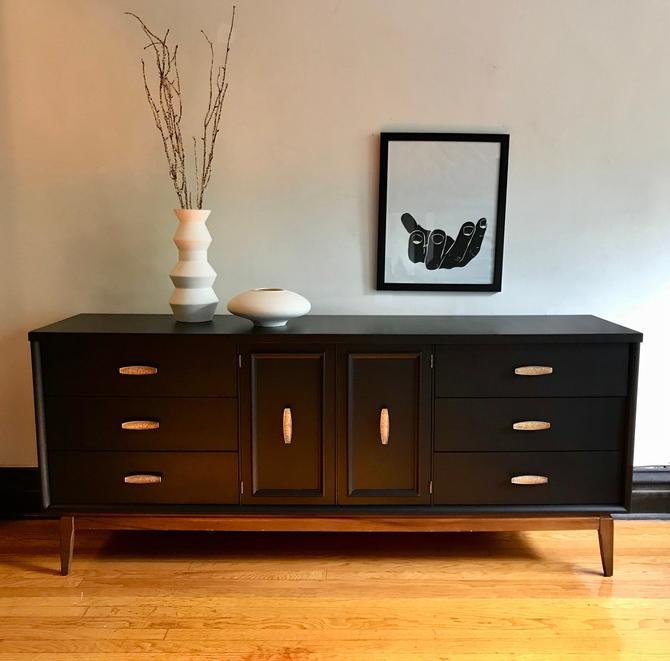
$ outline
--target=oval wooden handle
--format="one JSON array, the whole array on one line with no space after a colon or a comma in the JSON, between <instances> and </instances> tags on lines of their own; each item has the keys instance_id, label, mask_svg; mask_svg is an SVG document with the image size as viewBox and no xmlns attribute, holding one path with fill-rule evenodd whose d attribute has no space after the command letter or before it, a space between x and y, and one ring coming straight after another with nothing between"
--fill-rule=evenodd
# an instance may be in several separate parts
<instances>
[{"instance_id":1,"label":"oval wooden handle","mask_svg":"<svg viewBox=\"0 0 670 661\"><path fill-rule=\"evenodd\" d=\"M533 431L546 430L551 428L551 423L544 421L521 421L513 424L513 430L529 431Z\"/></svg>"},{"instance_id":2,"label":"oval wooden handle","mask_svg":"<svg viewBox=\"0 0 670 661\"><path fill-rule=\"evenodd\" d=\"M283 411L283 415L282 424L284 444L292 444L292 434L293 430L292 417L292 413L290 407L286 407Z\"/></svg>"},{"instance_id":3,"label":"oval wooden handle","mask_svg":"<svg viewBox=\"0 0 670 661\"><path fill-rule=\"evenodd\" d=\"M379 424L380 430L380 437L382 445L388 445L390 432L390 424L389 413L388 408L382 408L380 414L380 420Z\"/></svg>"},{"instance_id":4,"label":"oval wooden handle","mask_svg":"<svg viewBox=\"0 0 670 661\"><path fill-rule=\"evenodd\" d=\"M162 483L162 475L146 474L132 474L124 477L124 483L129 484L135 484L140 485L153 484Z\"/></svg>"},{"instance_id":5,"label":"oval wooden handle","mask_svg":"<svg viewBox=\"0 0 670 661\"><path fill-rule=\"evenodd\" d=\"M158 370L156 367L143 365L133 365L129 366L123 366L119 368L119 373L122 375L139 376L156 374Z\"/></svg>"},{"instance_id":6,"label":"oval wooden handle","mask_svg":"<svg viewBox=\"0 0 670 661\"><path fill-rule=\"evenodd\" d=\"M549 478L547 476L535 475L519 475L511 478L511 483L515 485L540 485L549 483Z\"/></svg>"},{"instance_id":7,"label":"oval wooden handle","mask_svg":"<svg viewBox=\"0 0 670 661\"><path fill-rule=\"evenodd\" d=\"M159 429L160 425L158 421L142 420L135 420L131 421L126 421L121 424L121 428L124 430L142 431Z\"/></svg>"},{"instance_id":8,"label":"oval wooden handle","mask_svg":"<svg viewBox=\"0 0 670 661\"><path fill-rule=\"evenodd\" d=\"M523 366L517 367L514 371L516 375L528 376L532 376L549 375L553 373L553 368L549 366Z\"/></svg>"}]
</instances>

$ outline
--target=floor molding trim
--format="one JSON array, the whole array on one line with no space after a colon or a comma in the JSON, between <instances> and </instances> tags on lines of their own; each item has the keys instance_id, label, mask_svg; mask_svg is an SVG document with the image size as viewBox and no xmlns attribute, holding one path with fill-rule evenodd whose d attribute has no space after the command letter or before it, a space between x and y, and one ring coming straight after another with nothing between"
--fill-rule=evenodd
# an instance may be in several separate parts
<instances>
[{"instance_id":1,"label":"floor molding trim","mask_svg":"<svg viewBox=\"0 0 670 661\"><path fill-rule=\"evenodd\" d=\"M38 467L0 467L0 518L29 518L39 517L52 518L54 515L45 516L41 510L40 481ZM655 518L664 519L670 517L670 466L646 466L634 468L633 475L632 507L631 513L617 516L616 518Z\"/></svg>"},{"instance_id":2,"label":"floor molding trim","mask_svg":"<svg viewBox=\"0 0 670 661\"><path fill-rule=\"evenodd\" d=\"M41 517L41 494L39 470L37 467L0 467L0 518Z\"/></svg>"},{"instance_id":3,"label":"floor molding trim","mask_svg":"<svg viewBox=\"0 0 670 661\"><path fill-rule=\"evenodd\" d=\"M659 514L670 515L670 466L647 466L634 468L633 475L632 500L632 514L643 514L648 515Z\"/></svg>"}]
</instances>

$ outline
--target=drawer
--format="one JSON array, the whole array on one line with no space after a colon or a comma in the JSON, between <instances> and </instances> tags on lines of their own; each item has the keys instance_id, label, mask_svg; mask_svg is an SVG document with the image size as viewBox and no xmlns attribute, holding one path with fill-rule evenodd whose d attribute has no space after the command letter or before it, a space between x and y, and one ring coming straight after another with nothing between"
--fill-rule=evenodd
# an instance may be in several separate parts
<instances>
[{"instance_id":1,"label":"drawer","mask_svg":"<svg viewBox=\"0 0 670 661\"><path fill-rule=\"evenodd\" d=\"M629 344L567 344L520 344L448 346L438 347L436 354L435 377L436 397L483 397L626 396L628 387ZM550 367L553 373L532 376L515 374L515 369L528 366Z\"/></svg>"},{"instance_id":2,"label":"drawer","mask_svg":"<svg viewBox=\"0 0 670 661\"><path fill-rule=\"evenodd\" d=\"M53 505L138 504L238 504L238 453L187 452L157 453L134 452L130 453L96 452L51 452L49 456L49 478ZM161 479L153 483L126 483L125 478L141 475L154 476Z\"/></svg>"},{"instance_id":3,"label":"drawer","mask_svg":"<svg viewBox=\"0 0 670 661\"><path fill-rule=\"evenodd\" d=\"M97 336L75 337L54 337L42 342L43 375L46 395L181 396L236 396L236 352L234 344L209 336L137 336L101 335ZM139 366L151 369L132 369Z\"/></svg>"},{"instance_id":4,"label":"drawer","mask_svg":"<svg viewBox=\"0 0 670 661\"><path fill-rule=\"evenodd\" d=\"M615 451L624 448L626 427L626 398L452 398L435 400L435 451ZM524 422L546 424L532 425L535 429L514 429L513 425Z\"/></svg>"},{"instance_id":5,"label":"drawer","mask_svg":"<svg viewBox=\"0 0 670 661\"><path fill-rule=\"evenodd\" d=\"M439 505L596 505L601 504L622 505L624 467L622 454L617 452L519 452L485 453L435 453L434 458L434 504ZM520 476L543 476L549 479L546 484L513 484L510 479Z\"/></svg>"},{"instance_id":6,"label":"drawer","mask_svg":"<svg viewBox=\"0 0 670 661\"><path fill-rule=\"evenodd\" d=\"M46 402L47 436L49 449L114 451L203 450L236 451L238 447L237 432L237 400L230 398L109 397L47 397Z\"/></svg>"}]
</instances>

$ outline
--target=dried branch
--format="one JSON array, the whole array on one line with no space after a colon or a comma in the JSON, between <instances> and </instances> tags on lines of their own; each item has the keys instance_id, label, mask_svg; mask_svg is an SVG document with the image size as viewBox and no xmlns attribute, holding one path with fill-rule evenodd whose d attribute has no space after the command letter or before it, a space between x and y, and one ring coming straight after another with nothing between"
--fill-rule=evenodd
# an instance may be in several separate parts
<instances>
[{"instance_id":1,"label":"dried branch","mask_svg":"<svg viewBox=\"0 0 670 661\"><path fill-rule=\"evenodd\" d=\"M226 76L230 45L234 27L235 13L235 5L232 9L231 23L228 35L223 65L217 68L215 82L214 78L215 56L213 43L202 29L201 32L210 48L209 92L208 105L203 122L200 177L196 177L196 192L197 204L202 208L204 192L210 180L216 141L220 131L219 126L227 88Z\"/></svg>"},{"instance_id":2,"label":"dried branch","mask_svg":"<svg viewBox=\"0 0 670 661\"><path fill-rule=\"evenodd\" d=\"M137 20L149 42L143 49L152 49L157 77L157 92L151 91L144 59L141 59L143 81L147 98L154 122L160 134L171 180L182 208L192 208L194 201L198 209L202 208L205 190L210 181L216 140L220 130L220 121L227 88L226 73L235 16L234 5L223 65L217 67L215 76L215 52L213 42L201 31L209 46L210 51L209 92L208 105L204 116L200 151L197 147L197 139L193 137L193 150L195 177L195 200L189 189L187 171L187 160L181 128L183 109L180 80L177 60L178 44L172 50L168 43L169 28L162 38L150 30L140 17L131 12L124 12Z\"/></svg>"}]
</instances>

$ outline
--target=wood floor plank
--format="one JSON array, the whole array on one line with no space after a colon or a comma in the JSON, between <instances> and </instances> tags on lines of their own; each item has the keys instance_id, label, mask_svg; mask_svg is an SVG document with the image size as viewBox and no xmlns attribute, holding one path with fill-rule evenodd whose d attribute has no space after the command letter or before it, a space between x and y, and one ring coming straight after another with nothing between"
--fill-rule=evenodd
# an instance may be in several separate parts
<instances>
[{"instance_id":1,"label":"wood floor plank","mask_svg":"<svg viewBox=\"0 0 670 661\"><path fill-rule=\"evenodd\" d=\"M558 658L578 661L670 659L670 521L616 521L615 577L602 577L596 535L594 531L560 531L417 535L391 534L167 533L81 531L70 576L60 577L56 525L50 521L0 522L0 660L150 660L329 661L542 660Z\"/></svg>"},{"instance_id":2,"label":"wood floor plank","mask_svg":"<svg viewBox=\"0 0 670 661\"><path fill-rule=\"evenodd\" d=\"M307 644L293 644L277 645L252 644L242 647L206 646L196 645L192 651L186 651L183 645L176 649L170 646L161 646L159 651L139 649L131 652L121 652L111 648L101 652L87 649L81 653L70 651L66 653L50 652L19 652L4 654L0 653L0 660L15 661L22 659L28 659L42 661L105 661L109 659L135 661L139 659L161 661L165 659L183 661L189 660L234 661L313 661L324 659L335 661L356 661L363 659L374 661L383 661L390 658L396 661L433 661L440 659L473 658L449 655L446 650L437 656L433 647L423 650L417 645L406 645L390 649L386 646L380 650L368 646L349 645L332 649L310 649ZM490 655L478 658L492 659Z\"/></svg>"}]
</instances>

